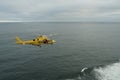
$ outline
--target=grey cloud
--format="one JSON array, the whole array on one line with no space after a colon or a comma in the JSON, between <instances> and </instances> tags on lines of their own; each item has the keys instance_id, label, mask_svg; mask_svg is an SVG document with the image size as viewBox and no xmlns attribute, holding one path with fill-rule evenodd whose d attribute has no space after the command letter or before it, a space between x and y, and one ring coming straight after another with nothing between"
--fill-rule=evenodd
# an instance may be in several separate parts
<instances>
[{"instance_id":1,"label":"grey cloud","mask_svg":"<svg viewBox=\"0 0 120 80\"><path fill-rule=\"evenodd\" d=\"M25 21L71 21L89 21L93 20L94 21L99 20L97 21L105 20L109 20L111 17L114 20L119 20L120 16L120 10L119 0L10 0L12 1L6 0L2 0L0 4L0 19L3 20L18 20ZM117 18L119 19L116 19Z\"/></svg>"}]
</instances>

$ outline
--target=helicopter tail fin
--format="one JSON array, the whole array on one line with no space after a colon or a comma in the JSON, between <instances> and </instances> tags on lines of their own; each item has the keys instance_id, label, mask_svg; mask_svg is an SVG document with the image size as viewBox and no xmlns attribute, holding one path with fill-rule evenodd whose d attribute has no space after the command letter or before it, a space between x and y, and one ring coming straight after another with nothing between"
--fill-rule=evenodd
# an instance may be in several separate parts
<instances>
[{"instance_id":1,"label":"helicopter tail fin","mask_svg":"<svg viewBox=\"0 0 120 80\"><path fill-rule=\"evenodd\" d=\"M16 43L19 44L24 44L24 43L17 35L16 37L15 40L16 38Z\"/></svg>"}]
</instances>

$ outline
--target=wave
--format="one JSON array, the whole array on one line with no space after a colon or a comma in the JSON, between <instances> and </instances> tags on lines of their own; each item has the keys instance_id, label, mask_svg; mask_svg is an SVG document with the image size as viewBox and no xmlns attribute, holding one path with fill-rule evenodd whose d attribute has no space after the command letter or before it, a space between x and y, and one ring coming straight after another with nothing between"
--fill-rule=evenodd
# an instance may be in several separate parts
<instances>
[{"instance_id":1,"label":"wave","mask_svg":"<svg viewBox=\"0 0 120 80\"><path fill-rule=\"evenodd\" d=\"M86 68L88 67L83 68L80 73L78 77L71 79L64 79L67 80L120 80L120 60L119 62L111 63L113 64L103 65L97 66Z\"/></svg>"}]
</instances>

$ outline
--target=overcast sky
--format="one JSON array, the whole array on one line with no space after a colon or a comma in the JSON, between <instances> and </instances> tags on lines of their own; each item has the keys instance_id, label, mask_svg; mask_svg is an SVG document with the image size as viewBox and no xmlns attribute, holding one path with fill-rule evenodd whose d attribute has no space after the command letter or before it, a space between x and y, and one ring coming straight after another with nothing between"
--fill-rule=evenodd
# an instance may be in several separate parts
<instances>
[{"instance_id":1,"label":"overcast sky","mask_svg":"<svg viewBox=\"0 0 120 80\"><path fill-rule=\"evenodd\" d=\"M78 21L111 21L109 22L113 21L118 22L120 21L120 0L0 0L0 21Z\"/></svg>"}]
</instances>

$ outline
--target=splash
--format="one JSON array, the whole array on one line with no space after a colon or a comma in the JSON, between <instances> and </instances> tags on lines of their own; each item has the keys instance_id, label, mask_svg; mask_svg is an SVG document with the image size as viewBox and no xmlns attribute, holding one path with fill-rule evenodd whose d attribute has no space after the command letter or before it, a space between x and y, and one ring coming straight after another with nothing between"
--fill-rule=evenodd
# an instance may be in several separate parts
<instances>
[{"instance_id":1,"label":"splash","mask_svg":"<svg viewBox=\"0 0 120 80\"><path fill-rule=\"evenodd\" d=\"M116 63L114 63L106 66L104 67L95 68L94 70L95 72L96 79L101 80L120 80L120 62Z\"/></svg>"},{"instance_id":2,"label":"splash","mask_svg":"<svg viewBox=\"0 0 120 80\"><path fill-rule=\"evenodd\" d=\"M97 66L86 68L88 67L83 68L80 73L78 77L71 79L64 79L67 80L120 80L120 61L118 62L107 65Z\"/></svg>"}]
</instances>

